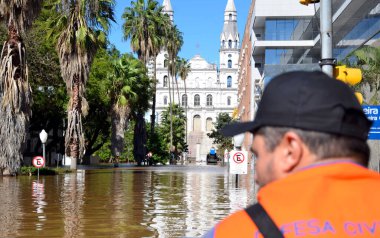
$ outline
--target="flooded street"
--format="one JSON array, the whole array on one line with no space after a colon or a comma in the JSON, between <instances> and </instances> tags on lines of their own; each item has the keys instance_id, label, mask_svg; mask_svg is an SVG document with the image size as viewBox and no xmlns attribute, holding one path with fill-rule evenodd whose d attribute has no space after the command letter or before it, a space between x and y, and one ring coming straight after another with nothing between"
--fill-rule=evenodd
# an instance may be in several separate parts
<instances>
[{"instance_id":1,"label":"flooded street","mask_svg":"<svg viewBox=\"0 0 380 238\"><path fill-rule=\"evenodd\" d=\"M235 183L235 175L229 175L226 167L210 166L166 166L162 167L145 167L140 168L128 167L114 169L80 170L76 173L56 176L41 176L38 182L36 177L8 177L0 178L0 237L123 237L130 238L153 237L167 238L178 237L198 237L202 235L225 216L254 202L254 191L253 174L240 175L238 189Z\"/></svg>"}]
</instances>

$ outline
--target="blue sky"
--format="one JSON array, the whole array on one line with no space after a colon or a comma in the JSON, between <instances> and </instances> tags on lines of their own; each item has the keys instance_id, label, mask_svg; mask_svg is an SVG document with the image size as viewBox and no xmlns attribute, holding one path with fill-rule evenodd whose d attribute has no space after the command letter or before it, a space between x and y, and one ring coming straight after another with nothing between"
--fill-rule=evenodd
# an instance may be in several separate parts
<instances>
[{"instance_id":1,"label":"blue sky","mask_svg":"<svg viewBox=\"0 0 380 238\"><path fill-rule=\"evenodd\" d=\"M219 57L220 35L223 28L224 12L228 0L171 0L172 7L174 11L174 22L184 34L184 44L179 56L190 60L194 55L199 54L210 63L219 63ZM117 23L112 25L109 39L122 53L131 52L129 42L123 41L122 28L123 23L121 16L124 11L125 7L130 6L131 0L116 0L116 17ZM238 15L238 26L241 40L242 40L247 17L251 0L234 0ZM163 0L158 0L161 5Z\"/></svg>"}]
</instances>

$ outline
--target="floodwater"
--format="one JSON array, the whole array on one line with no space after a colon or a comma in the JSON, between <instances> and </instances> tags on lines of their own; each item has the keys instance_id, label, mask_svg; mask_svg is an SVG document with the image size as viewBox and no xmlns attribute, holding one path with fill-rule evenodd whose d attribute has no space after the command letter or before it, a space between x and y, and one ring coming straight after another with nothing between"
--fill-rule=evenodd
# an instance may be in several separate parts
<instances>
[{"instance_id":1,"label":"floodwater","mask_svg":"<svg viewBox=\"0 0 380 238\"><path fill-rule=\"evenodd\" d=\"M40 176L39 181L34 177L21 176L0 178L0 237L121 237L130 238L153 237L167 238L184 237L198 237L203 235L220 220L235 211L244 208L255 201L255 187L252 174L240 175L237 188L234 175L229 175L226 167L212 166L164 166L139 168L133 167L123 167L115 169L79 170L75 173L55 176Z\"/></svg>"}]
</instances>

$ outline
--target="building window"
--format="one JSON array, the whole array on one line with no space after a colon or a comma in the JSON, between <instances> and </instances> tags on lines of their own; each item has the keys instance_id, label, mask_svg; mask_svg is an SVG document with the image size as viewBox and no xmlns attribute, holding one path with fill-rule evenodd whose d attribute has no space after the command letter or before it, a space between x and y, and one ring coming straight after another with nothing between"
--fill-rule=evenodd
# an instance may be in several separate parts
<instances>
[{"instance_id":1,"label":"building window","mask_svg":"<svg viewBox=\"0 0 380 238\"><path fill-rule=\"evenodd\" d=\"M168 97L166 96L164 96L164 105L167 105L168 103Z\"/></svg>"},{"instance_id":2,"label":"building window","mask_svg":"<svg viewBox=\"0 0 380 238\"><path fill-rule=\"evenodd\" d=\"M163 81L163 87L167 87L168 85L168 77L166 76L164 76Z\"/></svg>"},{"instance_id":3,"label":"building window","mask_svg":"<svg viewBox=\"0 0 380 238\"><path fill-rule=\"evenodd\" d=\"M222 46L224 49L225 45L225 40L223 40L222 42Z\"/></svg>"},{"instance_id":4,"label":"building window","mask_svg":"<svg viewBox=\"0 0 380 238\"><path fill-rule=\"evenodd\" d=\"M238 41L236 39L235 44L235 48L238 48Z\"/></svg>"},{"instance_id":5,"label":"building window","mask_svg":"<svg viewBox=\"0 0 380 238\"><path fill-rule=\"evenodd\" d=\"M227 78L227 88L231 88L232 86L232 78L233 77L229 76Z\"/></svg>"},{"instance_id":6,"label":"building window","mask_svg":"<svg viewBox=\"0 0 380 238\"><path fill-rule=\"evenodd\" d=\"M206 131L210 131L214 129L212 118L207 118L206 121Z\"/></svg>"},{"instance_id":7,"label":"building window","mask_svg":"<svg viewBox=\"0 0 380 238\"><path fill-rule=\"evenodd\" d=\"M164 61L164 67L167 68L168 66L168 60L166 58Z\"/></svg>"},{"instance_id":8,"label":"building window","mask_svg":"<svg viewBox=\"0 0 380 238\"><path fill-rule=\"evenodd\" d=\"M200 106L200 97L197 93L194 97L194 106Z\"/></svg>"},{"instance_id":9,"label":"building window","mask_svg":"<svg viewBox=\"0 0 380 238\"><path fill-rule=\"evenodd\" d=\"M229 40L228 43L228 47L231 48L232 48L232 40Z\"/></svg>"},{"instance_id":10,"label":"building window","mask_svg":"<svg viewBox=\"0 0 380 238\"><path fill-rule=\"evenodd\" d=\"M228 58L232 58L232 55L230 54L229 53Z\"/></svg>"},{"instance_id":11,"label":"building window","mask_svg":"<svg viewBox=\"0 0 380 238\"><path fill-rule=\"evenodd\" d=\"M230 12L229 17L229 21L232 21L232 14Z\"/></svg>"},{"instance_id":12,"label":"building window","mask_svg":"<svg viewBox=\"0 0 380 238\"><path fill-rule=\"evenodd\" d=\"M207 95L207 99L206 104L208 106L212 106L213 102L212 104L212 95L208 94L210 95Z\"/></svg>"},{"instance_id":13,"label":"building window","mask_svg":"<svg viewBox=\"0 0 380 238\"><path fill-rule=\"evenodd\" d=\"M227 97L227 105L230 106L231 104L231 97L229 97L231 96Z\"/></svg>"},{"instance_id":14,"label":"building window","mask_svg":"<svg viewBox=\"0 0 380 238\"><path fill-rule=\"evenodd\" d=\"M187 106L187 96L188 95L184 94L182 96L182 106Z\"/></svg>"},{"instance_id":15,"label":"building window","mask_svg":"<svg viewBox=\"0 0 380 238\"><path fill-rule=\"evenodd\" d=\"M201 131L201 117L199 115L195 115L193 118L193 131Z\"/></svg>"},{"instance_id":16,"label":"building window","mask_svg":"<svg viewBox=\"0 0 380 238\"><path fill-rule=\"evenodd\" d=\"M232 60L228 60L228 68L232 68Z\"/></svg>"}]
</instances>

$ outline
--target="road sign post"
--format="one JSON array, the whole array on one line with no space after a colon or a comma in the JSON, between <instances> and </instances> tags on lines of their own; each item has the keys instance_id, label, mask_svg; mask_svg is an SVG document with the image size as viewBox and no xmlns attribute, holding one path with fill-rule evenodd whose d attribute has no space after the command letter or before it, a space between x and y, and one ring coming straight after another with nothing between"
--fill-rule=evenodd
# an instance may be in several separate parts
<instances>
[{"instance_id":1,"label":"road sign post","mask_svg":"<svg viewBox=\"0 0 380 238\"><path fill-rule=\"evenodd\" d=\"M230 154L230 159L229 163L230 167L230 173L232 174L236 174L236 188L238 185L238 175L241 174L247 174L248 162L248 155L247 151L231 151Z\"/></svg>"},{"instance_id":2,"label":"road sign post","mask_svg":"<svg viewBox=\"0 0 380 238\"><path fill-rule=\"evenodd\" d=\"M39 179L39 168L43 167L45 165L45 161L44 157L40 156L37 156L33 158L32 162L33 166L37 168L38 170L38 181Z\"/></svg>"}]
</instances>

